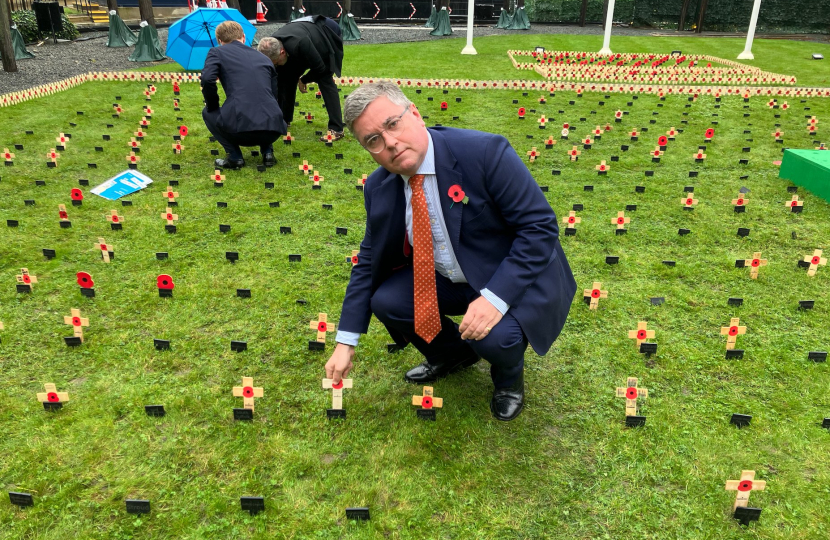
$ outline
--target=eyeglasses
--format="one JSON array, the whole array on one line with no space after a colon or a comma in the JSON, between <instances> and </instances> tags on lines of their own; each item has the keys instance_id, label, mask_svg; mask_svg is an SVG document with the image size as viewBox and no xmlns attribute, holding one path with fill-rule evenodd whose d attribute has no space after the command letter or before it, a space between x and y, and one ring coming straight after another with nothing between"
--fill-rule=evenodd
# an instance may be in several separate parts
<instances>
[{"instance_id":1,"label":"eyeglasses","mask_svg":"<svg viewBox=\"0 0 830 540\"><path fill-rule=\"evenodd\" d=\"M410 109L408 105L401 114L388 121L383 125L384 129L378 133L371 134L365 138L362 146L368 151L374 154L379 153L385 148L385 141L382 134L386 133L395 137L401 134L404 128L403 118Z\"/></svg>"}]
</instances>

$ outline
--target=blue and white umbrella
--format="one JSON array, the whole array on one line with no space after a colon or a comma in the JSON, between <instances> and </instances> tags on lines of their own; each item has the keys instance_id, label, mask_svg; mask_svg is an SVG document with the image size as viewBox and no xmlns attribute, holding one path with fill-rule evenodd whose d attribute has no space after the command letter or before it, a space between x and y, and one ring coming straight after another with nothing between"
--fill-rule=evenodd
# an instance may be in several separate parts
<instances>
[{"instance_id":1,"label":"blue and white umbrella","mask_svg":"<svg viewBox=\"0 0 830 540\"><path fill-rule=\"evenodd\" d=\"M231 20L237 22L242 25L245 36L245 44L251 46L256 30L254 26L236 9L221 9L199 8L171 25L168 32L166 55L174 60L188 70L203 70L206 57L210 48L220 45L215 38L215 28L223 22Z\"/></svg>"}]
</instances>

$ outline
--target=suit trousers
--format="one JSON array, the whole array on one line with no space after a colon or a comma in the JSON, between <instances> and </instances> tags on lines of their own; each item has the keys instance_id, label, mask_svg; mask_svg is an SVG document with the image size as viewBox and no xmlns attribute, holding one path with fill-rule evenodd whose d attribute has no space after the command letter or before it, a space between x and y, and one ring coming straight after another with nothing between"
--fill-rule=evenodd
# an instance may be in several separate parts
<instances>
[{"instance_id":1,"label":"suit trousers","mask_svg":"<svg viewBox=\"0 0 830 540\"><path fill-rule=\"evenodd\" d=\"M457 324L449 316L464 315L470 303L481 295L466 283L454 283L436 271L436 285L442 328L438 335L428 344L414 332L414 299L413 268L409 266L395 272L376 290L371 299L371 312L385 325L399 332L424 355L428 363L433 365L454 364L478 357L491 363L491 377L496 388L510 386L523 371L524 355L528 342L518 322L509 310L484 339L479 340L461 339Z\"/></svg>"},{"instance_id":2,"label":"suit trousers","mask_svg":"<svg viewBox=\"0 0 830 540\"><path fill-rule=\"evenodd\" d=\"M273 152L273 143L280 137L280 133L276 131L269 131L261 130L233 133L226 132L219 124L220 120L220 110L209 111L204 107L202 116L206 126L210 132L222 146L230 159L238 160L243 158L240 146L248 147L253 146L259 147L263 154L269 151Z\"/></svg>"},{"instance_id":3,"label":"suit trousers","mask_svg":"<svg viewBox=\"0 0 830 540\"><path fill-rule=\"evenodd\" d=\"M319 78L316 77L309 81L317 84L321 93L328 116L328 122L327 129L333 132L343 132L344 128L342 117L342 113L338 89L333 79L333 74L331 73ZM287 123L293 123L293 114L296 101L297 83L296 79L293 83L288 79L284 82L280 80L280 97L279 102L284 118ZM284 75L280 74L280 79Z\"/></svg>"}]
</instances>

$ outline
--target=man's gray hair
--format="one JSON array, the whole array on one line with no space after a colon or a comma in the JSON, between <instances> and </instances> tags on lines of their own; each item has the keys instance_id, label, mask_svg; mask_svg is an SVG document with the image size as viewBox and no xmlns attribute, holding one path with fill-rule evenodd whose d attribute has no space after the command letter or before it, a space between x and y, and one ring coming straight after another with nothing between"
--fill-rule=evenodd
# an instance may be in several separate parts
<instances>
[{"instance_id":1,"label":"man's gray hair","mask_svg":"<svg viewBox=\"0 0 830 540\"><path fill-rule=\"evenodd\" d=\"M402 107L409 106L411 102L397 85L390 81L382 81L374 83L368 83L361 86L349 94L345 101L343 110L344 116L344 122L347 128L354 133L353 126L354 122L375 99L384 96L393 103Z\"/></svg>"},{"instance_id":2,"label":"man's gray hair","mask_svg":"<svg viewBox=\"0 0 830 540\"><path fill-rule=\"evenodd\" d=\"M283 49L283 45L278 39L271 37L264 37L259 43L257 50L274 62L276 61Z\"/></svg>"}]
</instances>

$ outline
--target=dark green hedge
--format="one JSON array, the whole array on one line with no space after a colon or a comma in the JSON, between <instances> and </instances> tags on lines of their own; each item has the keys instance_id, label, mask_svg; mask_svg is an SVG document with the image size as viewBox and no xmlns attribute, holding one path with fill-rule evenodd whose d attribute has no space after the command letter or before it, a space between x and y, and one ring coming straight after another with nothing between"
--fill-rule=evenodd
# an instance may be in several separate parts
<instances>
[{"instance_id":1,"label":"dark green hedge","mask_svg":"<svg viewBox=\"0 0 830 540\"><path fill-rule=\"evenodd\" d=\"M763 33L791 32L806 33L830 33L830 0L762 0L756 32ZM617 0L614 21L641 27L651 27L665 29L677 29L684 0ZM703 30L720 31L747 31L753 0L709 0ZM531 20L537 22L578 23L582 0L527 0L527 9ZM596 23L602 20L604 0L588 0L586 21ZM691 0L687 12L685 30L692 30L697 21L701 0Z\"/></svg>"},{"instance_id":2,"label":"dark green hedge","mask_svg":"<svg viewBox=\"0 0 830 540\"><path fill-rule=\"evenodd\" d=\"M28 10L13 11L11 15L13 24L17 25L18 30L21 32L25 42L30 43L38 41L46 37L50 37L51 35L42 34L38 29L34 11ZM69 21L66 15L62 15L63 23L63 30L55 35L60 39L64 39L71 40L76 38L80 35L77 29L73 23Z\"/></svg>"}]
</instances>

